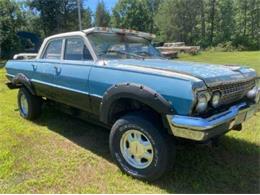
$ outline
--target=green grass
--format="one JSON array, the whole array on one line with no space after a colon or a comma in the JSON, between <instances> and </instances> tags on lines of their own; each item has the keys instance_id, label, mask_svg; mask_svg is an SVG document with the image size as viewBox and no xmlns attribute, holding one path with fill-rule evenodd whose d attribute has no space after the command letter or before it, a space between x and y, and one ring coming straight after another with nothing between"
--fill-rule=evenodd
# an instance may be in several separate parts
<instances>
[{"instance_id":1,"label":"green grass","mask_svg":"<svg viewBox=\"0 0 260 195\"><path fill-rule=\"evenodd\" d=\"M251 67L255 69L260 75L260 51L255 51L253 52L203 52L198 55L193 56L186 54L181 54L180 56L180 60L186 60L191 61L204 62L220 64L237 64Z\"/></svg>"},{"instance_id":2,"label":"green grass","mask_svg":"<svg viewBox=\"0 0 260 195\"><path fill-rule=\"evenodd\" d=\"M110 157L108 146L108 140L109 132L104 129L71 117L49 107L45 107L41 118L34 122L26 121L19 116L16 103L17 90L8 90L5 85L4 69L0 69L0 193L260 193L260 165L260 120L259 114L246 123L241 132L231 132L222 138L219 147L212 147L190 144L178 146L175 167L162 179L154 183L147 183L136 180L121 173ZM197 56L182 56L180 59L219 63L240 63L248 65L258 69L260 52L244 52L242 53L203 53Z\"/></svg>"}]
</instances>

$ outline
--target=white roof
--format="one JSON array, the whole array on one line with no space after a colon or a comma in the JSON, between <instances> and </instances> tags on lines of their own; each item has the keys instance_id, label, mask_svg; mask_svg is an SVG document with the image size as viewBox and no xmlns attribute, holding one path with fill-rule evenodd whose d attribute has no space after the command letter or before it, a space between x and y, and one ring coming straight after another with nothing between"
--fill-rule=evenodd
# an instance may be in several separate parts
<instances>
[{"instance_id":1,"label":"white roof","mask_svg":"<svg viewBox=\"0 0 260 195\"><path fill-rule=\"evenodd\" d=\"M59 38L66 36L71 36L80 35L80 36L94 32L103 32L114 33L131 34L149 39L151 39L155 38L155 36L154 34L142 32L134 30L128 29L111 28L105 27L94 27L92 28L86 29L82 31L76 31L64 33L62 33L47 37L46 39Z\"/></svg>"}]
</instances>

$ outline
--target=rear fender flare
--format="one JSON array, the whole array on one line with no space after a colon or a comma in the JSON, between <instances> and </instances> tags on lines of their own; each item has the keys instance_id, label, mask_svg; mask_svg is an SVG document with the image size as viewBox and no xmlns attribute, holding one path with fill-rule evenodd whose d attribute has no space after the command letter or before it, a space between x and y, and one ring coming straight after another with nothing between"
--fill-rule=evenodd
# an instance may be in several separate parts
<instances>
[{"instance_id":1,"label":"rear fender flare","mask_svg":"<svg viewBox=\"0 0 260 195\"><path fill-rule=\"evenodd\" d=\"M11 80L13 81L11 81L13 85L19 88L19 87L23 86L27 88L32 95L36 95L33 85L32 85L30 80L25 75L21 73L19 73Z\"/></svg>"}]
</instances>

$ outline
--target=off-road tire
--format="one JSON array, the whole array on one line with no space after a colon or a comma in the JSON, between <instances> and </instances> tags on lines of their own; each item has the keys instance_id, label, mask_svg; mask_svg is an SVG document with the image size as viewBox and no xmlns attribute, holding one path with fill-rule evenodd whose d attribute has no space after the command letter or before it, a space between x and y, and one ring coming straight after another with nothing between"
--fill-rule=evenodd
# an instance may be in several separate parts
<instances>
[{"instance_id":1,"label":"off-road tire","mask_svg":"<svg viewBox=\"0 0 260 195\"><path fill-rule=\"evenodd\" d=\"M28 120L32 120L36 119L41 115L42 105L42 98L31 94L25 87L21 87L19 90L17 98L18 102L19 111L21 116L26 119ZM21 105L21 98L24 94L24 96L28 104L28 112L26 113L23 112Z\"/></svg>"},{"instance_id":2,"label":"off-road tire","mask_svg":"<svg viewBox=\"0 0 260 195\"><path fill-rule=\"evenodd\" d=\"M128 114L117 120L113 126L110 135L109 141L110 151L112 156L114 160L122 171L138 179L149 181L153 181L159 178L167 172L169 172L172 167L174 162L175 152L175 146L173 138L164 131L154 124L150 118L146 115L142 113L131 113L133 114ZM132 166L126 161L121 152L120 147L120 141L125 132L132 129L137 130L144 134L149 140L153 147L154 155L153 159L151 163L148 167L142 169L136 168Z\"/></svg>"}]
</instances>

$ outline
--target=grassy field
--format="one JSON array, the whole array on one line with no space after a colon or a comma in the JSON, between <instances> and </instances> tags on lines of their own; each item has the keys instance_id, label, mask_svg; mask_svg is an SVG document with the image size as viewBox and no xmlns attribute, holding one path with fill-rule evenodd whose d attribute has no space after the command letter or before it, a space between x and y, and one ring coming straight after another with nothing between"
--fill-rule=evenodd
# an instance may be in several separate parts
<instances>
[{"instance_id":1,"label":"grassy field","mask_svg":"<svg viewBox=\"0 0 260 195\"><path fill-rule=\"evenodd\" d=\"M71 117L49 107L45 107L41 118L34 122L30 122L19 117L16 102L17 90L8 90L5 85L4 69L0 69L0 193L260 193L260 114L248 121L241 132L231 132L222 138L218 147L213 147L189 144L185 145L179 145L177 149L176 165L164 178L154 183L147 183L136 180L121 173L111 159L108 147L108 140L109 132L104 129ZM244 64L256 68L260 74L260 52L240 52L238 53L203 53L197 56L182 55L180 59L186 60L219 63Z\"/></svg>"},{"instance_id":2,"label":"grassy field","mask_svg":"<svg viewBox=\"0 0 260 195\"><path fill-rule=\"evenodd\" d=\"M203 62L219 64L237 64L251 67L255 69L256 69L260 76L260 51L256 51L254 52L204 52L199 55L193 56L186 54L184 54L180 55L180 60Z\"/></svg>"}]
</instances>

